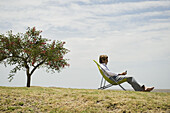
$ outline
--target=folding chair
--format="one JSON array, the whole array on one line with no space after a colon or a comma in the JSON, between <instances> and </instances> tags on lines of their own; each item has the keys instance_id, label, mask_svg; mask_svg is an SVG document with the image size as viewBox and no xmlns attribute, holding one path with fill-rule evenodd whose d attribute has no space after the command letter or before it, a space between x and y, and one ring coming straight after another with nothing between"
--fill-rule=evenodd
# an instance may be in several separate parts
<instances>
[{"instance_id":1,"label":"folding chair","mask_svg":"<svg viewBox=\"0 0 170 113\"><path fill-rule=\"evenodd\" d=\"M102 79L101 79L101 84L100 84L100 87L98 89L105 89L110 87L114 85L119 85L123 90L126 91L126 89L124 88L120 84L126 81L126 79L119 81L118 82L114 79L113 80L110 79L106 75L108 75L108 73L95 60L93 60L97 64L97 66L102 76ZM110 84L106 85L106 80ZM104 81L103 81L104 78ZM107 74L105 75L105 74ZM114 80L114 81L113 81Z\"/></svg>"}]
</instances>

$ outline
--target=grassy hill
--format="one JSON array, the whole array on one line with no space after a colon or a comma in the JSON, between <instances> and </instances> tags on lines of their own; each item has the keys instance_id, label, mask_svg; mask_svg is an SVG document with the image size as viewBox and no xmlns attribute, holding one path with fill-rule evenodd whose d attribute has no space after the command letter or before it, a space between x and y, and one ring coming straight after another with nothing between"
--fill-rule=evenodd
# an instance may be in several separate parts
<instances>
[{"instance_id":1,"label":"grassy hill","mask_svg":"<svg viewBox=\"0 0 170 113\"><path fill-rule=\"evenodd\" d=\"M122 91L106 90L79 89L59 88L34 87L29 88L25 87L0 87L0 112L14 112L18 113L23 112L33 112L31 113L38 112L49 112L54 113L52 112L65 113L77 112L86 113L93 113L120 112L120 113L124 112L151 112L155 113L164 112L170 112L170 93L147 92Z\"/></svg>"}]
</instances>

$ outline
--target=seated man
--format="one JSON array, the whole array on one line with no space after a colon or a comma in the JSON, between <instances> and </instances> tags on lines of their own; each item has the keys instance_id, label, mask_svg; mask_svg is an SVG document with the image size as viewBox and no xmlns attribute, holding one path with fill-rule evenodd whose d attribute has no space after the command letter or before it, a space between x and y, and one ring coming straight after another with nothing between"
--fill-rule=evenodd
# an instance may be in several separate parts
<instances>
[{"instance_id":1,"label":"seated man","mask_svg":"<svg viewBox=\"0 0 170 113\"><path fill-rule=\"evenodd\" d=\"M132 86L135 91L145 91L149 92L153 90L154 88L155 87L147 88L143 85L144 86L140 86L136 80L132 77L128 77L124 76L121 75L126 75L127 73L127 71L124 72L120 74L117 74L110 71L107 66L108 60L108 56L106 55L100 55L99 60L100 63L102 68L108 73L108 75L106 74L107 77L112 80L115 79L113 80L120 81L126 79L127 82Z\"/></svg>"}]
</instances>

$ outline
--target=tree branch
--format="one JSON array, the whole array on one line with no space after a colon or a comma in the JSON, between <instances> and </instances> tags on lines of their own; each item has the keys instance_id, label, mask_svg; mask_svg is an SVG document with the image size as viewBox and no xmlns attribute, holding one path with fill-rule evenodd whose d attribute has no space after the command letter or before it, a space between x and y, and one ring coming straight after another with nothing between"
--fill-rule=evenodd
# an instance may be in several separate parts
<instances>
[{"instance_id":1,"label":"tree branch","mask_svg":"<svg viewBox=\"0 0 170 113\"><path fill-rule=\"evenodd\" d=\"M44 60L35 66L31 72L30 75L32 75L35 70L41 65L45 62L46 59L44 59Z\"/></svg>"},{"instance_id":2,"label":"tree branch","mask_svg":"<svg viewBox=\"0 0 170 113\"><path fill-rule=\"evenodd\" d=\"M18 56L10 56L6 58L8 58L13 57L22 59L24 61L24 65L27 70L27 76L29 73L29 67L25 58Z\"/></svg>"}]
</instances>

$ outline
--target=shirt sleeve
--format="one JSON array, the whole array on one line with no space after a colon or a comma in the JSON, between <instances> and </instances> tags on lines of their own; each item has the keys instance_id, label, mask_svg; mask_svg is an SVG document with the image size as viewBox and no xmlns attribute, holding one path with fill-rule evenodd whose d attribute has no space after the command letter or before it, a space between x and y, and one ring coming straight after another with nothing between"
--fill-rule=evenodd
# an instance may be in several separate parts
<instances>
[{"instance_id":1,"label":"shirt sleeve","mask_svg":"<svg viewBox=\"0 0 170 113\"><path fill-rule=\"evenodd\" d=\"M117 76L117 74L110 71L106 71L108 70L105 71L111 76Z\"/></svg>"},{"instance_id":2,"label":"shirt sleeve","mask_svg":"<svg viewBox=\"0 0 170 113\"><path fill-rule=\"evenodd\" d=\"M117 76L118 74L112 72L106 67L108 66L104 66L102 63L101 67L110 75L108 76Z\"/></svg>"}]
</instances>

